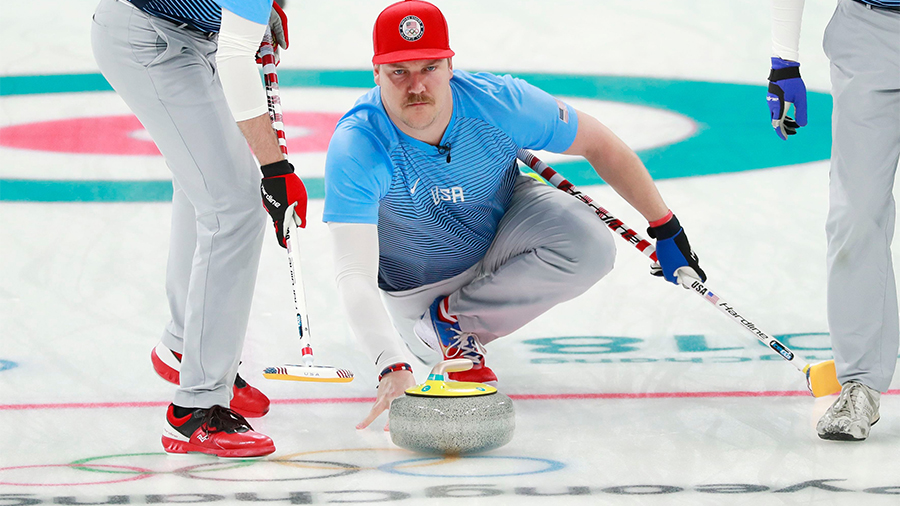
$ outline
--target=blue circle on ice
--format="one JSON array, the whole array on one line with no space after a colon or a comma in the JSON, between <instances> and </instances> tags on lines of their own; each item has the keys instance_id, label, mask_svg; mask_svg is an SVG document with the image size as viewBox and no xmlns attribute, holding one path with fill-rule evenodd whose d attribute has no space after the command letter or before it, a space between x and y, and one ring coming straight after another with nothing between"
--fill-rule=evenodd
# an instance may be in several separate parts
<instances>
[{"instance_id":1,"label":"blue circle on ice","mask_svg":"<svg viewBox=\"0 0 900 506\"><path fill-rule=\"evenodd\" d=\"M529 462L535 462L544 466L535 470L529 470L517 472L491 474L477 473L460 475L446 474L434 474L413 472L405 469L401 470L397 468L407 464L439 460L446 458L444 457L428 457L392 462L384 464L378 467L379 470L396 474L435 478L433 477L450 478L486 478L529 475L556 471L565 468L565 464L561 462L549 459L529 457L505 456L474 455L470 456L463 456L453 457L456 459L497 459L512 460L518 463Z\"/></svg>"}]
</instances>

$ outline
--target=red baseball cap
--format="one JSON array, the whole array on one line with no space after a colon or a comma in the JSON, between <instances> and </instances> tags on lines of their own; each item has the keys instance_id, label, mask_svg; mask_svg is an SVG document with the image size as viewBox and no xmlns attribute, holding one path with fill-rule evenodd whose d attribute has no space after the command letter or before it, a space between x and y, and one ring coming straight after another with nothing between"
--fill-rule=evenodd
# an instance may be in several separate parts
<instances>
[{"instance_id":1,"label":"red baseball cap","mask_svg":"<svg viewBox=\"0 0 900 506\"><path fill-rule=\"evenodd\" d=\"M389 6L380 13L374 25L373 36L374 53L373 64L393 63L416 60L449 58L455 54L450 48L447 22L440 10L431 3L421 0L403 0Z\"/></svg>"}]
</instances>

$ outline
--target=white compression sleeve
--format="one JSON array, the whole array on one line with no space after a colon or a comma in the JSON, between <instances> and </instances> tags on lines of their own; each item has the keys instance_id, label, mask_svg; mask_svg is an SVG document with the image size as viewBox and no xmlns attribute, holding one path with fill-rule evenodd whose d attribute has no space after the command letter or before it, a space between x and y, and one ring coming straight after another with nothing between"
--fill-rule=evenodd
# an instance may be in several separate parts
<instances>
[{"instance_id":1,"label":"white compression sleeve","mask_svg":"<svg viewBox=\"0 0 900 506\"><path fill-rule=\"evenodd\" d=\"M219 34L216 61L220 78L229 107L236 121L244 121L267 113L268 108L266 95L255 60L255 56L266 30L266 25L252 22L228 10L223 8L221 26Z\"/></svg>"},{"instance_id":2,"label":"white compression sleeve","mask_svg":"<svg viewBox=\"0 0 900 506\"><path fill-rule=\"evenodd\" d=\"M772 46L773 56L792 61L799 61L799 44L802 14L805 0L771 0L772 36Z\"/></svg>"},{"instance_id":3,"label":"white compression sleeve","mask_svg":"<svg viewBox=\"0 0 900 506\"><path fill-rule=\"evenodd\" d=\"M329 223L333 248L337 288L351 328L359 343L380 372L385 367L400 362L412 363L405 353L398 335L383 304L377 284L379 253L377 225L371 224L343 223Z\"/></svg>"}]
</instances>

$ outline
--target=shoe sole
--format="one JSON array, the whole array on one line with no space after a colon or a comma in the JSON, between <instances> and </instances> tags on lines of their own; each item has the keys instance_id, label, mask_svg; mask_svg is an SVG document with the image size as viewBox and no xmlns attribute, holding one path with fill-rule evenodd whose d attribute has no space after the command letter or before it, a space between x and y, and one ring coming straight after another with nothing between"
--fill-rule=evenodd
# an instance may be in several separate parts
<instances>
[{"instance_id":1,"label":"shoe sole","mask_svg":"<svg viewBox=\"0 0 900 506\"><path fill-rule=\"evenodd\" d=\"M867 439L866 437L857 438L850 434L846 433L834 432L835 433L828 432L830 433L818 433L819 437L824 440L849 441L863 441ZM870 427L874 426L880 419L880 417L871 423Z\"/></svg>"},{"instance_id":2,"label":"shoe sole","mask_svg":"<svg viewBox=\"0 0 900 506\"><path fill-rule=\"evenodd\" d=\"M196 445L189 442L180 441L164 436L161 439L164 450L170 454L181 454L198 453L212 455L222 458L245 458L262 457L270 454L275 451L274 445L261 448L245 448L229 450L209 448Z\"/></svg>"},{"instance_id":3,"label":"shoe sole","mask_svg":"<svg viewBox=\"0 0 900 506\"><path fill-rule=\"evenodd\" d=\"M471 379L467 378L463 379L459 379L452 377L448 376L448 381L462 382L475 383L479 383L483 384L497 388L499 387L499 379L488 381L479 381L475 379Z\"/></svg>"},{"instance_id":4,"label":"shoe sole","mask_svg":"<svg viewBox=\"0 0 900 506\"><path fill-rule=\"evenodd\" d=\"M858 438L846 433L827 433L821 434L820 432L819 437L824 440L850 441L862 441L866 439L865 437L861 438Z\"/></svg>"}]
</instances>

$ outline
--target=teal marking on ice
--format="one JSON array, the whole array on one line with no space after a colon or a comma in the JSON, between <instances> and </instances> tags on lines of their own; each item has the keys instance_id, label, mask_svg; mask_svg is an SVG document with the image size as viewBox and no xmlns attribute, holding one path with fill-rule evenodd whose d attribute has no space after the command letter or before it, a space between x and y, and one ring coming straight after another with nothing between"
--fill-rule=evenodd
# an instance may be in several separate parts
<instances>
[{"instance_id":1,"label":"teal marking on ice","mask_svg":"<svg viewBox=\"0 0 900 506\"><path fill-rule=\"evenodd\" d=\"M171 201L173 192L171 180L137 181L67 180L44 180L0 179L0 201L37 202L167 202ZM324 178L309 178L304 180L309 198L314 199L323 199L325 194L324 189Z\"/></svg>"},{"instance_id":2,"label":"teal marking on ice","mask_svg":"<svg viewBox=\"0 0 900 506\"><path fill-rule=\"evenodd\" d=\"M740 347L735 347L713 348L708 347L705 336L701 335L674 335L679 353L680 352L699 352L716 351L742 349Z\"/></svg>"},{"instance_id":3,"label":"teal marking on ice","mask_svg":"<svg viewBox=\"0 0 900 506\"><path fill-rule=\"evenodd\" d=\"M613 101L661 109L684 115L697 123L698 130L693 136L678 143L637 152L653 177L657 179L698 176L751 170L825 160L830 157L832 100L829 94L808 91L809 124L788 141L779 140L769 124L766 100L766 82L755 85L610 76L570 76L546 74L516 74L522 78L552 94ZM557 164L565 177L575 184L600 184L601 180L586 161Z\"/></svg>"},{"instance_id":4,"label":"teal marking on ice","mask_svg":"<svg viewBox=\"0 0 900 506\"><path fill-rule=\"evenodd\" d=\"M0 96L6 96L82 92L112 91L112 88L101 74L91 73L93 74L66 74L42 75L0 76Z\"/></svg>"},{"instance_id":5,"label":"teal marking on ice","mask_svg":"<svg viewBox=\"0 0 900 506\"><path fill-rule=\"evenodd\" d=\"M817 92L808 92L809 124L788 141L782 141L773 133L769 124L765 80L756 85L648 78L644 77L516 73L522 78L554 95L625 103L664 110L686 116L696 123L697 131L690 137L679 142L637 152L655 180L736 172L825 160L830 156L831 95ZM0 179L0 201L63 202L156 202L171 200L171 184L169 180L148 181L41 180ZM112 91L100 74L63 74L59 75L0 76L0 97L43 94ZM371 70L321 70L279 69L279 83L282 88L299 87L369 88L374 85ZM553 165L575 185L603 184L587 161L554 163ZM310 198L324 198L324 182L322 178L304 178Z\"/></svg>"},{"instance_id":6,"label":"teal marking on ice","mask_svg":"<svg viewBox=\"0 0 900 506\"><path fill-rule=\"evenodd\" d=\"M0 201L53 202L149 202L172 201L172 181L166 180L142 181L52 180L0 179Z\"/></svg>"}]
</instances>

